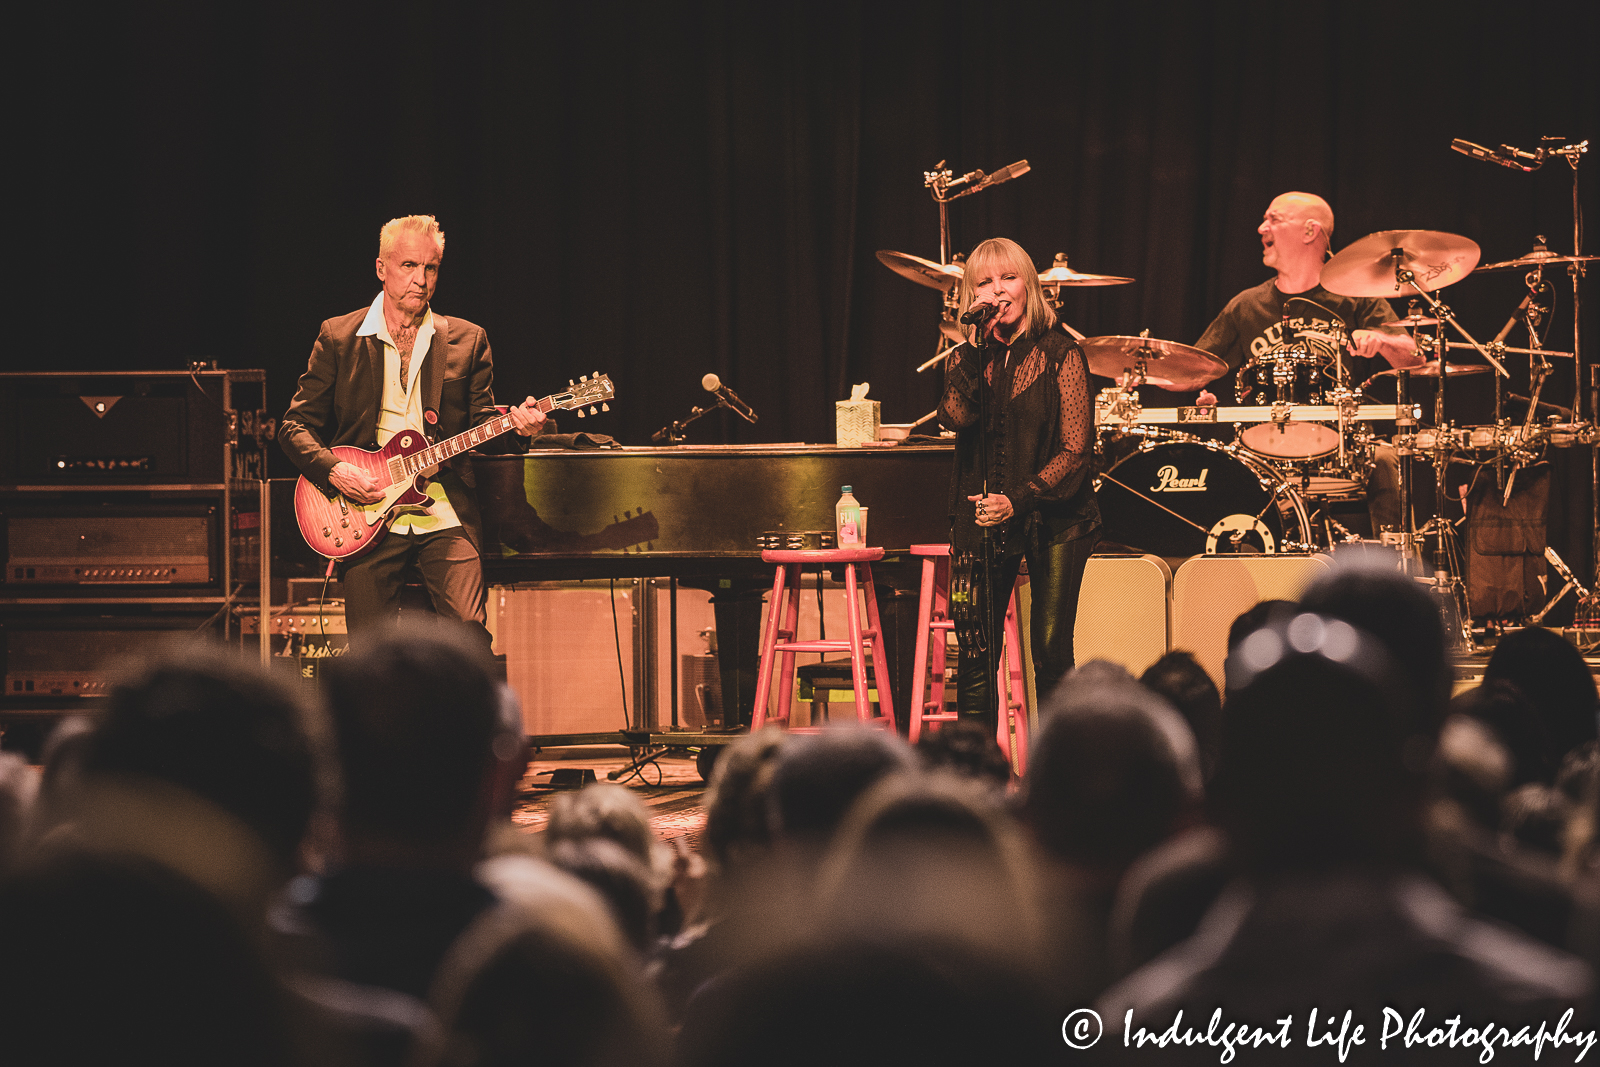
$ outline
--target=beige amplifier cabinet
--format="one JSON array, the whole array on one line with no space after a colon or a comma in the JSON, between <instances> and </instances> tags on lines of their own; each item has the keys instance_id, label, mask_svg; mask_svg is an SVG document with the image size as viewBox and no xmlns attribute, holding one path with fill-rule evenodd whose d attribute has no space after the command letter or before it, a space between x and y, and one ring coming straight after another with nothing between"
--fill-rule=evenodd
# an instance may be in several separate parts
<instances>
[{"instance_id":1,"label":"beige amplifier cabinet","mask_svg":"<svg viewBox=\"0 0 1600 1067\"><path fill-rule=\"evenodd\" d=\"M666 579L619 579L613 584L604 580L526 583L490 587L488 620L497 652L506 656L507 682L521 699L526 732L533 737L616 734L640 721L650 730L667 730L672 695L669 620L672 613ZM708 644L701 634L715 629L709 592L678 587L677 626L680 659L705 652ZM680 723L699 726L705 716L698 705L691 708L683 700L697 696L693 683L680 694ZM650 695L641 709L638 697L642 690Z\"/></svg>"},{"instance_id":2,"label":"beige amplifier cabinet","mask_svg":"<svg viewBox=\"0 0 1600 1067\"><path fill-rule=\"evenodd\" d=\"M1099 658L1123 665L1136 677L1167 652L1169 645L1169 593L1173 574L1160 556L1148 555L1096 555L1089 559L1079 600L1074 635L1074 659L1079 665Z\"/></svg>"},{"instance_id":3,"label":"beige amplifier cabinet","mask_svg":"<svg viewBox=\"0 0 1600 1067\"><path fill-rule=\"evenodd\" d=\"M1204 555L1191 558L1179 567L1172 583L1171 648L1190 651L1209 674L1219 689L1223 691L1228 629L1239 615L1263 600L1276 599L1296 600L1313 581L1331 570L1331 557L1320 555Z\"/></svg>"}]
</instances>

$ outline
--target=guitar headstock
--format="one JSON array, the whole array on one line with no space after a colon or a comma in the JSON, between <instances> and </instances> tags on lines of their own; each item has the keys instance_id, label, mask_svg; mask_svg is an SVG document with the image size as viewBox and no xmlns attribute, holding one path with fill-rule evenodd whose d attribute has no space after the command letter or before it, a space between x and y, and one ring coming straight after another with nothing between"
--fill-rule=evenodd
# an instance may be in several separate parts
<instances>
[{"instance_id":1,"label":"guitar headstock","mask_svg":"<svg viewBox=\"0 0 1600 1067\"><path fill-rule=\"evenodd\" d=\"M615 390L608 376L596 372L592 375L584 375L576 382L569 380L569 387L566 393L554 395L550 399L552 408L576 410L579 418L585 417L584 406L590 406L589 414L596 414L600 410L609 410L608 400L614 398Z\"/></svg>"}]
</instances>

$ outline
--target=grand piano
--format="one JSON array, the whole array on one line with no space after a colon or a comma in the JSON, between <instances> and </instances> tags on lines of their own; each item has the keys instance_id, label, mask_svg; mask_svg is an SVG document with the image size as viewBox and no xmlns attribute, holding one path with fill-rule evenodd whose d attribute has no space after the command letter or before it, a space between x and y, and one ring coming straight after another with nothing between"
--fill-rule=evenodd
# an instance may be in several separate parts
<instances>
[{"instance_id":1,"label":"grand piano","mask_svg":"<svg viewBox=\"0 0 1600 1067\"><path fill-rule=\"evenodd\" d=\"M905 726L905 698L909 692L919 570L905 550L912 544L946 542L950 533L947 512L952 445L932 443L853 448L819 445L685 446L654 448L536 449L524 456L473 456L482 519L485 578L496 584L593 578L662 578L713 592L725 723L748 723L754 697L762 593L771 587L772 567L762 562L757 540L763 534L831 530L840 486L848 484L869 511L869 543L885 548L885 560L873 567L896 688L897 715ZM701 744L728 739L669 730L677 721L677 685L671 686L673 708L653 707L655 663L637 664L631 735L647 735L652 744ZM642 620L648 648L658 621L648 616Z\"/></svg>"}]
</instances>

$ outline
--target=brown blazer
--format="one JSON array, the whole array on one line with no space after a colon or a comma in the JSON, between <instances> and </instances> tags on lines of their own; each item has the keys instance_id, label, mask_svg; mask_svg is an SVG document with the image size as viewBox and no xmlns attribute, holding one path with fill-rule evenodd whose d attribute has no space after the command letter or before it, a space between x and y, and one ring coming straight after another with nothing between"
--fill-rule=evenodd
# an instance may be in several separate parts
<instances>
[{"instance_id":1,"label":"brown blazer","mask_svg":"<svg viewBox=\"0 0 1600 1067\"><path fill-rule=\"evenodd\" d=\"M323 322L297 390L277 432L280 446L306 477L325 493L334 493L327 476L338 461L330 447L348 445L375 450L383 366L383 342L376 337L356 335L370 309L363 309ZM492 354L484 329L466 320L435 313L433 335L419 382L423 410L436 416L437 422L424 421L423 433L433 443L457 435L499 414L494 406ZM481 548L479 515L473 489L475 481L468 454L450 460L436 475L472 543ZM486 443L482 451L525 452L526 440L513 431Z\"/></svg>"}]
</instances>

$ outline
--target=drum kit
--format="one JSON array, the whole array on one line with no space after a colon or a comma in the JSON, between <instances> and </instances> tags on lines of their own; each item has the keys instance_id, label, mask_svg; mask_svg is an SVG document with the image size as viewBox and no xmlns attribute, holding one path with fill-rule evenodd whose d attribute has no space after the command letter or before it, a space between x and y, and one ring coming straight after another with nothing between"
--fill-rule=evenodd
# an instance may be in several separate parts
<instances>
[{"instance_id":1,"label":"drum kit","mask_svg":"<svg viewBox=\"0 0 1600 1067\"><path fill-rule=\"evenodd\" d=\"M1235 377L1235 405L1143 407L1138 390L1143 385L1178 393L1203 389L1229 369L1217 356L1189 345L1141 335L1088 337L1062 323L1081 343L1091 373L1116 382L1096 395L1097 452L1104 457L1096 484L1107 540L1170 558L1219 553L1321 552L1358 539L1334 519L1328 504L1365 500L1381 442L1375 423L1393 422L1402 527L1374 532L1455 606L1461 640L1471 648L1470 616L1454 524L1442 515L1448 470L1454 463L1492 469L1506 501L1519 471L1553 447L1597 444L1600 431L1582 409L1582 366L1575 353L1544 350L1542 320L1550 311L1554 286L1544 272L1564 268L1573 278L1574 348L1578 348L1578 282L1595 256L1583 254L1575 219L1574 254L1551 252L1543 238L1524 256L1481 266L1478 243L1462 236L1430 230L1386 230L1363 237L1332 257L1321 271L1321 288L1348 298L1409 298L1409 314L1384 326L1410 333L1424 362L1355 381L1345 357L1353 351L1348 323L1308 299L1287 301L1281 342L1249 357ZM884 250L877 256L892 271L944 294L939 352L917 370L936 366L965 338L957 324L963 263L949 248L947 202L1027 171L1026 161L990 176L979 170L955 179L942 162L924 178L940 208L940 261ZM1492 341L1478 342L1436 294L1474 273L1524 270L1527 295ZM1458 426L1448 416L1449 385L1462 377L1494 374L1494 423ZM1053 306L1060 307L1061 288L1127 285L1133 278L1079 272L1060 254L1039 278ZM1539 401L1540 392L1555 367L1549 359L1572 359L1577 387L1572 410ZM1435 477L1434 514L1417 523L1412 486L1416 462L1426 462ZM1434 383L1431 425L1409 395L1414 378ZM1528 396L1506 392L1511 358L1528 363ZM1182 428L1190 424L1233 424L1233 442L1211 440ZM1585 143L1539 150L1540 154L1565 157L1575 171ZM1507 346L1505 339L1521 324L1529 338L1526 347ZM1448 362L1450 352L1471 349L1483 363ZM1508 399L1527 405L1520 420L1502 414Z\"/></svg>"}]
</instances>

